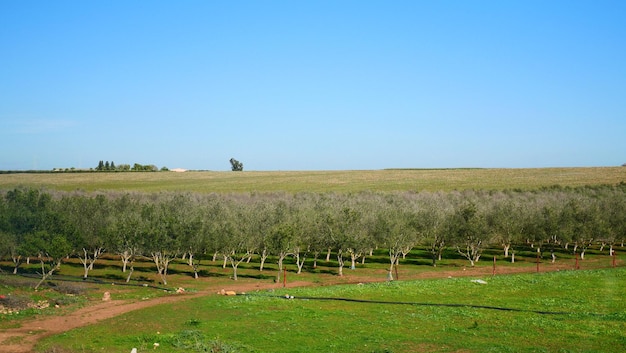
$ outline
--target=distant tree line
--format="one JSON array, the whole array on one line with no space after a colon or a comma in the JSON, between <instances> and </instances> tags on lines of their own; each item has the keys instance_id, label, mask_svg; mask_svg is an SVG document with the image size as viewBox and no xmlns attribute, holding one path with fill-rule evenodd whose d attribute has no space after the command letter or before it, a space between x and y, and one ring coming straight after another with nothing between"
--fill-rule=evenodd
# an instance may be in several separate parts
<instances>
[{"instance_id":1,"label":"distant tree line","mask_svg":"<svg viewBox=\"0 0 626 353\"><path fill-rule=\"evenodd\" d=\"M256 257L261 272L267 260L277 261L279 278L285 258L293 258L300 273L307 259L314 268L319 258L335 258L338 275L343 275L344 264L354 268L358 261L365 262L375 249L385 249L389 256L389 279L393 279L392 268L416 246L428 249L434 267L447 249L464 257L473 266L487 248L501 247L504 255L514 261L516 246L531 246L541 254L548 252L555 262L554 251L560 249L576 253L583 259L586 250L593 244L612 255L615 246L623 246L626 235L626 185L569 188L555 187L532 191L486 191L363 193L346 194L328 193L266 193L232 194L164 193L151 194L110 192L102 193L66 192L21 188L0 192L0 256L12 260L15 274L28 258L41 262L42 281L59 269L64 258L74 255L84 265L84 278L104 252L117 256L129 282L135 260L145 258L152 260L163 283L167 284L168 265L176 258L184 258L197 278L200 258L223 262L224 267L230 265L236 280L238 265Z\"/></svg>"},{"instance_id":2,"label":"distant tree line","mask_svg":"<svg viewBox=\"0 0 626 353\"><path fill-rule=\"evenodd\" d=\"M158 167L152 164L148 165L143 165L138 163L134 163L132 167L128 164L121 164L116 166L114 162L104 161L100 160L97 167L96 166L95 171L147 171L154 172L159 171ZM162 167L160 171L168 171L168 167Z\"/></svg>"}]
</instances>

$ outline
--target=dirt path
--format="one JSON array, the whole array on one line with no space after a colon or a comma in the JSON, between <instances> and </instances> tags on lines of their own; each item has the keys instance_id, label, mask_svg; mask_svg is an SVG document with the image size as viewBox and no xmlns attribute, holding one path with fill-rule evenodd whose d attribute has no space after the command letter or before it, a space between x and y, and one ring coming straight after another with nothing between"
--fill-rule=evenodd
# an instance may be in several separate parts
<instances>
[{"instance_id":1,"label":"dirt path","mask_svg":"<svg viewBox=\"0 0 626 353\"><path fill-rule=\"evenodd\" d=\"M212 286L200 292L191 293L175 294L143 301L117 300L98 302L65 315L39 318L23 322L20 327L2 330L0 332L0 353L32 353L36 343L43 338L92 324L136 310L156 305L164 304L209 295L214 295L223 288L219 288ZM425 273L409 278L403 278L403 280L440 277L483 276L491 274L491 269L483 267L466 270L458 270L442 272ZM239 292L248 292L256 290L274 289L283 288L282 284L269 284L250 283L246 284L234 284L224 289ZM346 275L335 283L344 283L371 282L371 278ZM530 268L516 268L512 269L499 269L498 274L526 272L531 272ZM287 284L288 288L318 285L313 283L305 282L292 282ZM324 285L334 285L326 281ZM551 270L558 270L557 266Z\"/></svg>"},{"instance_id":2,"label":"dirt path","mask_svg":"<svg viewBox=\"0 0 626 353\"><path fill-rule=\"evenodd\" d=\"M44 317L22 322L20 327L0 330L0 353L32 353L36 343L43 338L92 324L136 310L157 305L170 303L208 295L215 295L220 289L212 288L199 292L191 293L175 294L142 301L126 300L114 300L98 302L65 315ZM230 286L225 289L239 292L264 289L277 288L275 284L270 285L248 284ZM301 283L293 282L289 287L309 285L309 283Z\"/></svg>"}]
</instances>

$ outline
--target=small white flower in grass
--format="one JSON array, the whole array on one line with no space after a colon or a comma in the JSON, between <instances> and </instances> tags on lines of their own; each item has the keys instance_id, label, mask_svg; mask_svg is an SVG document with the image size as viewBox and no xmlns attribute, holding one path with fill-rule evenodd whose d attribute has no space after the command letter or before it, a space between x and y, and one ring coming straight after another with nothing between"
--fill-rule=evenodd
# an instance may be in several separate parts
<instances>
[{"instance_id":1,"label":"small white flower in grass","mask_svg":"<svg viewBox=\"0 0 626 353\"><path fill-rule=\"evenodd\" d=\"M153 345L153 349L155 349L161 345L158 343L154 343Z\"/></svg>"}]
</instances>

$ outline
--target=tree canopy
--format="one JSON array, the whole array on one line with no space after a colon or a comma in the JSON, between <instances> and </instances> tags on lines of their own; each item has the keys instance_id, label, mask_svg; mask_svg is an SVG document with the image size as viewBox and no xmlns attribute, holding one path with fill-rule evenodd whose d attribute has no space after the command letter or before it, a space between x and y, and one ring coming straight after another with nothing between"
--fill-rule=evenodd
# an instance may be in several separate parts
<instances>
[{"instance_id":1,"label":"tree canopy","mask_svg":"<svg viewBox=\"0 0 626 353\"><path fill-rule=\"evenodd\" d=\"M392 267L416 245L424 246L431 252L434 266L446 248L453 250L475 265L486 247L501 246L506 255L520 244L532 244L539 252L559 247L583 254L591 244L600 244L612 251L613 245L626 239L626 184L614 186L567 188L550 188L533 191L402 192L390 193L363 192L347 194L325 193L300 193L200 194L180 192L164 193L128 193L114 192L98 193L49 191L21 188L0 192L0 256L10 257L16 273L27 257L42 259L42 274L52 275L66 256L78 257L85 267L84 277L103 253L119 256L125 272L129 266L131 277L133 261L139 257L151 258L163 283L167 283L168 266L174 258L186 257L196 277L198 260L205 254L222 258L225 265L230 263L236 279L238 265L255 255L261 258L260 271L271 253L280 268L285 257L295 257L300 271L305 257L312 256L315 262L323 253L336 255L339 276L343 273L344 261L350 260L353 269L358 258L362 261L375 249L387 249L389 253L389 278L393 278Z\"/></svg>"}]
</instances>

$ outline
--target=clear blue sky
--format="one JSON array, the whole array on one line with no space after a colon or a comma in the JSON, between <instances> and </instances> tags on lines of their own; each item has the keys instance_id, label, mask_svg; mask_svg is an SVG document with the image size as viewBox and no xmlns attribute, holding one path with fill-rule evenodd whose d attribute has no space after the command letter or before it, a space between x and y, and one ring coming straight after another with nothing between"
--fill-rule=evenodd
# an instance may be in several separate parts
<instances>
[{"instance_id":1,"label":"clear blue sky","mask_svg":"<svg viewBox=\"0 0 626 353\"><path fill-rule=\"evenodd\" d=\"M229 170L231 156L244 163L244 170L322 170L403 168L616 166L626 162L626 1L587 0L488 0L370 1L365 0L257 1L37 1L0 0L0 170L96 167L99 160L192 169Z\"/></svg>"}]
</instances>

